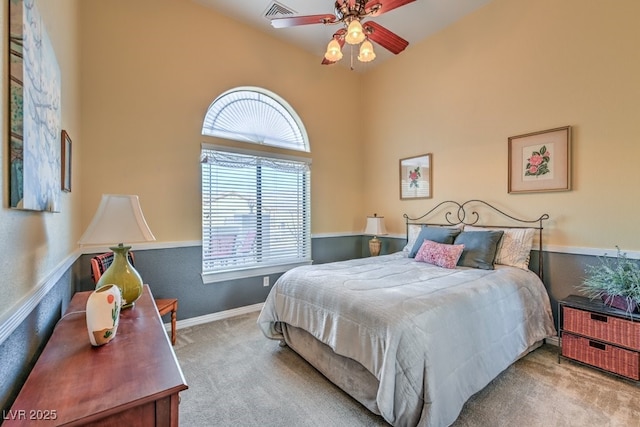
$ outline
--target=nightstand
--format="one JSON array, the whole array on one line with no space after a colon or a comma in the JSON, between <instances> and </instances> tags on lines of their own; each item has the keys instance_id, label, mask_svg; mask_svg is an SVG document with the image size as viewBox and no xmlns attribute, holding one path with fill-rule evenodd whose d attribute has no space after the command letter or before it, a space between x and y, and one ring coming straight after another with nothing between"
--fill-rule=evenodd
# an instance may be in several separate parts
<instances>
[{"instance_id":1,"label":"nightstand","mask_svg":"<svg viewBox=\"0 0 640 427\"><path fill-rule=\"evenodd\" d=\"M560 336L560 346L559 357L576 361L619 376L636 381L640 381L640 314L630 313L607 306L601 301L575 295L571 295L559 302L559 310L558 329Z\"/></svg>"}]
</instances>

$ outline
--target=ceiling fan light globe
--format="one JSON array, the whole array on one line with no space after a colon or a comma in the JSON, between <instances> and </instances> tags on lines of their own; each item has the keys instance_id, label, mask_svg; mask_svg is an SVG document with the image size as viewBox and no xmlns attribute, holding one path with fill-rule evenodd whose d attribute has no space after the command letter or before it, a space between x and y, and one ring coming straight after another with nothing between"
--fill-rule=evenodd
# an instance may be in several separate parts
<instances>
[{"instance_id":1,"label":"ceiling fan light globe","mask_svg":"<svg viewBox=\"0 0 640 427\"><path fill-rule=\"evenodd\" d=\"M358 56L358 60L361 62L368 62L373 61L376 57L376 55L373 49L373 46L370 41L366 40L367 41L364 41L360 47L359 55Z\"/></svg>"},{"instance_id":2,"label":"ceiling fan light globe","mask_svg":"<svg viewBox=\"0 0 640 427\"><path fill-rule=\"evenodd\" d=\"M338 41L334 39L332 39L327 46L327 50L324 56L327 60L332 62L336 62L342 59L343 55L341 51L341 47Z\"/></svg>"},{"instance_id":3,"label":"ceiling fan light globe","mask_svg":"<svg viewBox=\"0 0 640 427\"><path fill-rule=\"evenodd\" d=\"M347 29L347 33L345 36L345 41L350 44L355 45L353 44L358 44L364 41L366 37L361 24L356 18L355 20L351 21Z\"/></svg>"}]
</instances>

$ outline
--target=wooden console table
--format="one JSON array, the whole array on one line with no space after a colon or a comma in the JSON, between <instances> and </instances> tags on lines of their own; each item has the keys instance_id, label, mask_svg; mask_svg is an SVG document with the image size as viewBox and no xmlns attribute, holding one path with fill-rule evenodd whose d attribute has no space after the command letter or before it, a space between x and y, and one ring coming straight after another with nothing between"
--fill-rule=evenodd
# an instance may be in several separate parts
<instances>
[{"instance_id":1,"label":"wooden console table","mask_svg":"<svg viewBox=\"0 0 640 427\"><path fill-rule=\"evenodd\" d=\"M75 293L66 313L56 326L52 335L9 412L4 414L4 426L24 426L28 425L47 426L75 426L79 425L102 426L178 426L179 392L188 388L182 372L153 300L149 287L145 285L143 293L133 308L122 310L116 337L110 342L100 347L91 347L89 340L84 312L90 291Z\"/></svg>"}]
</instances>

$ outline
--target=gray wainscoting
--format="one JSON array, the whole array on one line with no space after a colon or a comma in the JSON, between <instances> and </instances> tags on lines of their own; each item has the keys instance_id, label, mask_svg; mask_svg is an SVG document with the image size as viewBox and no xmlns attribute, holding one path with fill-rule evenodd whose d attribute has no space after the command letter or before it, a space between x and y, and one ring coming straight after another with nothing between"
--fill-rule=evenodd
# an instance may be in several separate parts
<instances>
[{"instance_id":1,"label":"gray wainscoting","mask_svg":"<svg viewBox=\"0 0 640 427\"><path fill-rule=\"evenodd\" d=\"M263 287L263 276L253 277L223 282L204 284L201 278L201 246L162 249L134 250L136 268L150 288L155 298L179 298L178 320L187 319L264 302L269 291L281 274L269 274L270 287ZM340 237L312 238L312 251L313 259L316 264L363 257L363 236L338 236ZM94 290L94 283L91 277L90 260L93 254L81 255L74 267L76 291Z\"/></svg>"},{"instance_id":2,"label":"gray wainscoting","mask_svg":"<svg viewBox=\"0 0 640 427\"><path fill-rule=\"evenodd\" d=\"M0 346L0 402L2 413L6 414L16 397L52 333L55 326L67 308L74 291L71 269L68 269L37 306ZM88 336L81 338L86 338L88 343Z\"/></svg>"},{"instance_id":3,"label":"gray wainscoting","mask_svg":"<svg viewBox=\"0 0 640 427\"><path fill-rule=\"evenodd\" d=\"M201 276L201 247L184 247L165 249L135 250L135 266L145 282L149 284L152 293L155 298L178 298L178 320L186 319L263 302L266 298L270 287L264 287L262 283L263 276L208 284L203 284ZM95 286L91 278L90 263L91 254L81 256L76 264L77 281L78 291L85 290L91 290ZM278 275L269 275L271 284L277 279ZM168 316L164 321L169 321Z\"/></svg>"},{"instance_id":4,"label":"gray wainscoting","mask_svg":"<svg viewBox=\"0 0 640 427\"><path fill-rule=\"evenodd\" d=\"M158 298L179 298L178 320L187 319L263 302L272 286L280 274L270 275L270 286L263 287L263 276L203 285L200 274L201 268L201 246L163 249L135 250L136 267L146 282L150 284L154 296ZM0 377L2 381L0 387L0 402L4 411L8 410L51 334L56 323L60 318L74 292L95 289L90 272L91 254L80 256L29 316L0 346ZM579 285L584 275L584 265L596 262L596 257L590 256L544 252L543 258L545 285L551 298L554 315L557 319L557 301L576 291L575 286ZM369 256L368 244L369 236L341 236L337 237L318 237L312 239L313 262L317 264ZM400 251L405 244L404 238L383 237L381 255ZM532 254L531 268L536 271L538 263L537 252Z\"/></svg>"}]
</instances>

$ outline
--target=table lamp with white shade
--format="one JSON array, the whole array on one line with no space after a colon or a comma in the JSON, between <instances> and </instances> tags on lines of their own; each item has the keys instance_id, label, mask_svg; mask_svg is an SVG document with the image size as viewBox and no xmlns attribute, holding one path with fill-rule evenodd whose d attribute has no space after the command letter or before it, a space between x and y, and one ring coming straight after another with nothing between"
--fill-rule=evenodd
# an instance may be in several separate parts
<instances>
[{"instance_id":1,"label":"table lamp with white shade","mask_svg":"<svg viewBox=\"0 0 640 427\"><path fill-rule=\"evenodd\" d=\"M128 253L131 247L124 244L152 241L156 240L145 220L137 195L125 195L103 194L101 202L89 226L78 242L81 245L118 245L109 247L114 252L114 259L110 266L101 276L96 285L96 290L108 284L116 284L121 290L123 302L123 308L132 307L142 293L143 287L143 282L140 275L130 263Z\"/></svg>"},{"instance_id":2,"label":"table lamp with white shade","mask_svg":"<svg viewBox=\"0 0 640 427\"><path fill-rule=\"evenodd\" d=\"M364 233L366 235L373 235L373 238L369 240L369 247L371 256L378 256L380 252L381 248L381 242L376 236L387 234L386 229L384 223L384 217L379 217L374 213L374 217L367 217L367 221L366 226Z\"/></svg>"}]
</instances>

